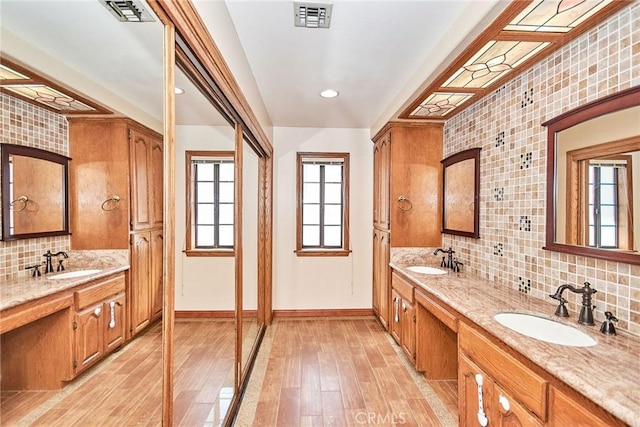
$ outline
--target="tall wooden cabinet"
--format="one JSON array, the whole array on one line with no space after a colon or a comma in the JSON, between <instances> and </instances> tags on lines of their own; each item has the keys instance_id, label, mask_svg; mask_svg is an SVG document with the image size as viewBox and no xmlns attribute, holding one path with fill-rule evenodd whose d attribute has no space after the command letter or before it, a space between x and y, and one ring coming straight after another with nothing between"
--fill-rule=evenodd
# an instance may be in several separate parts
<instances>
[{"instance_id":1,"label":"tall wooden cabinet","mask_svg":"<svg viewBox=\"0 0 640 427\"><path fill-rule=\"evenodd\" d=\"M374 144L373 225L373 310L385 328L389 328L391 312L391 294L389 261L391 247L429 247L441 245L441 202L442 170L441 166L443 137L443 123L409 123L389 122L373 139Z\"/></svg>"},{"instance_id":2,"label":"tall wooden cabinet","mask_svg":"<svg viewBox=\"0 0 640 427\"><path fill-rule=\"evenodd\" d=\"M71 118L69 122L70 154L71 159L70 182L71 245L73 249L129 249L131 266L126 294L129 320L128 337L134 336L162 314L163 252L162 248L163 208L163 143L161 135L129 119Z\"/></svg>"}]
</instances>

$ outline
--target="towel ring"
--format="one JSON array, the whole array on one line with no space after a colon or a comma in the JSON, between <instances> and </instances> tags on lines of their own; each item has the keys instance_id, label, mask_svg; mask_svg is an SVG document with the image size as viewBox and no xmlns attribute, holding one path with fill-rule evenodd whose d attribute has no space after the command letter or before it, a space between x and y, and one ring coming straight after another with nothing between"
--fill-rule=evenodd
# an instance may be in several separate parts
<instances>
[{"instance_id":1,"label":"towel ring","mask_svg":"<svg viewBox=\"0 0 640 427\"><path fill-rule=\"evenodd\" d=\"M14 212L19 212L24 210L27 206L28 200L29 202L28 196L24 195L13 201L9 204L13 209ZM22 203L22 205L19 209L14 207L16 203Z\"/></svg>"},{"instance_id":2,"label":"towel ring","mask_svg":"<svg viewBox=\"0 0 640 427\"><path fill-rule=\"evenodd\" d=\"M120 197L117 195L115 195L110 198L106 200L102 203L101 208L104 211L112 211L118 208L120 200Z\"/></svg>"},{"instance_id":3,"label":"towel ring","mask_svg":"<svg viewBox=\"0 0 640 427\"><path fill-rule=\"evenodd\" d=\"M401 195L402 196L399 196L397 200L399 209L403 210L404 211L408 211L412 209L412 204L409 199Z\"/></svg>"}]
</instances>

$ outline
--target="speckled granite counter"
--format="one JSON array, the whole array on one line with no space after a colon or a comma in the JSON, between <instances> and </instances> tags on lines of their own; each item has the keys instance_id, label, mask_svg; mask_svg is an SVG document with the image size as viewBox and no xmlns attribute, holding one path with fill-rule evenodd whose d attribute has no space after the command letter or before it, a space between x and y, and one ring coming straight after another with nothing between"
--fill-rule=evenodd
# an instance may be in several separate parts
<instances>
[{"instance_id":1,"label":"speckled granite counter","mask_svg":"<svg viewBox=\"0 0 640 427\"><path fill-rule=\"evenodd\" d=\"M577 324L577 313L571 313L569 318L559 318L554 315L555 304L535 298L470 274L449 272L445 275L428 275L415 273L405 269L412 265L427 265L439 268L439 257L421 256L407 252L392 254L391 267L400 271L418 285L439 298L453 309L530 360L592 401L632 426L640 426L640 338L619 331L618 336L607 336L599 332L599 322L590 327ZM587 333L599 342L594 347L570 347L547 343L522 335L503 326L492 317L500 312L534 313L575 327Z\"/></svg>"},{"instance_id":2,"label":"speckled granite counter","mask_svg":"<svg viewBox=\"0 0 640 427\"><path fill-rule=\"evenodd\" d=\"M30 276L0 283L0 311L68 289L98 278L129 269L129 250L88 250L86 251L68 251L69 258L64 261L65 273L79 270L92 269L101 270L96 273L80 277L56 280L50 279L59 273L42 274L39 278Z\"/></svg>"}]
</instances>

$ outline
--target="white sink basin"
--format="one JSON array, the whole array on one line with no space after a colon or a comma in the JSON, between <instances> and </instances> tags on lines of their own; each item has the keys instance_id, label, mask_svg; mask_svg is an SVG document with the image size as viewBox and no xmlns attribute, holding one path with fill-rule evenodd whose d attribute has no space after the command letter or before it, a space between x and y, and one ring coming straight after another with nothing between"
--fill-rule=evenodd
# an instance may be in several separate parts
<instances>
[{"instance_id":1,"label":"white sink basin","mask_svg":"<svg viewBox=\"0 0 640 427\"><path fill-rule=\"evenodd\" d=\"M55 280L60 280L65 279L76 278L94 274L95 274L103 270L91 269L85 270L79 270L58 274L48 277L48 279Z\"/></svg>"},{"instance_id":2,"label":"white sink basin","mask_svg":"<svg viewBox=\"0 0 640 427\"><path fill-rule=\"evenodd\" d=\"M408 270L416 273L432 275L440 275L447 274L447 271L441 269L428 266L410 266L406 268Z\"/></svg>"},{"instance_id":3,"label":"white sink basin","mask_svg":"<svg viewBox=\"0 0 640 427\"><path fill-rule=\"evenodd\" d=\"M531 314L513 313L498 313L493 318L499 323L508 328L525 335L543 341L566 346L579 347L587 347L596 345L597 341L587 334L576 328L545 318Z\"/></svg>"}]
</instances>

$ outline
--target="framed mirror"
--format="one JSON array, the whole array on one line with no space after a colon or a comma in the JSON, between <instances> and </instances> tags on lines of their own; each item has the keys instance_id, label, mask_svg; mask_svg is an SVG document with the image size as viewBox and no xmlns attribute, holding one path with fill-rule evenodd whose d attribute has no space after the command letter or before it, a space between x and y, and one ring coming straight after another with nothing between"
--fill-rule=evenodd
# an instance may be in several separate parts
<instances>
[{"instance_id":1,"label":"framed mirror","mask_svg":"<svg viewBox=\"0 0 640 427\"><path fill-rule=\"evenodd\" d=\"M640 265L640 185L636 185L640 174L640 87L635 87L590 103L559 116L543 124L548 130L547 220L545 249Z\"/></svg>"},{"instance_id":2,"label":"framed mirror","mask_svg":"<svg viewBox=\"0 0 640 427\"><path fill-rule=\"evenodd\" d=\"M458 235L475 238L479 238L479 199L480 177L480 154L481 148L473 148L452 155L442 160L443 170L443 187L442 191L443 201L442 221L443 226L442 233Z\"/></svg>"},{"instance_id":3,"label":"framed mirror","mask_svg":"<svg viewBox=\"0 0 640 427\"><path fill-rule=\"evenodd\" d=\"M40 237L56 236L69 234L68 201L68 170L69 158L55 153L35 148L10 144L0 144L1 151L2 183L2 237L3 241Z\"/></svg>"}]
</instances>

